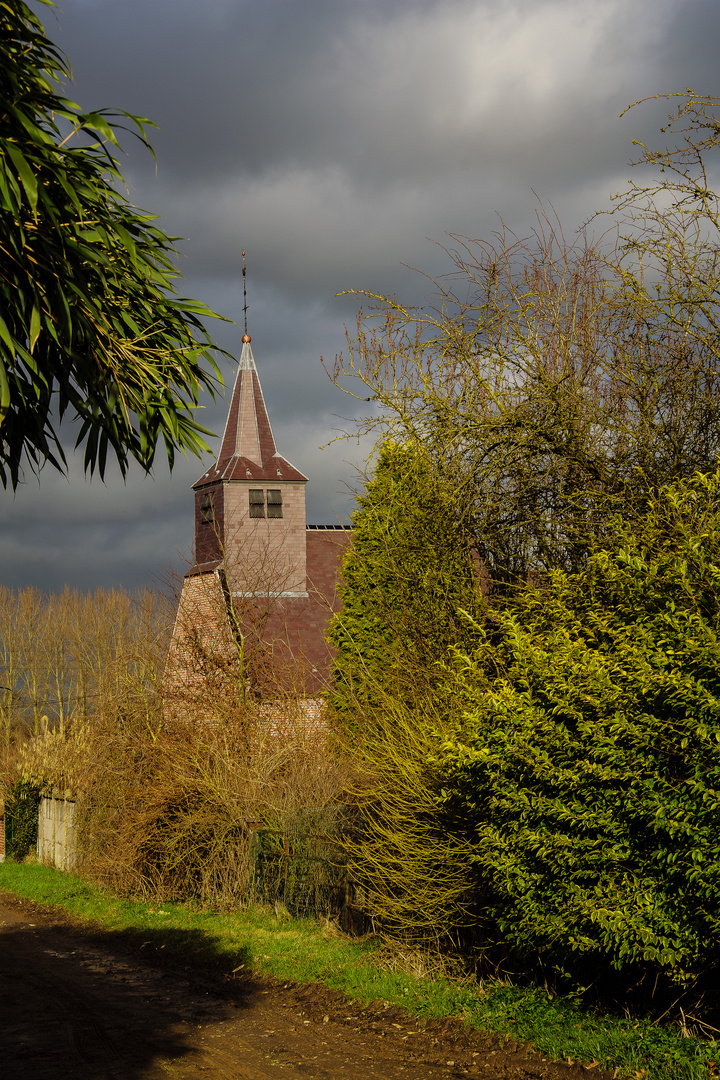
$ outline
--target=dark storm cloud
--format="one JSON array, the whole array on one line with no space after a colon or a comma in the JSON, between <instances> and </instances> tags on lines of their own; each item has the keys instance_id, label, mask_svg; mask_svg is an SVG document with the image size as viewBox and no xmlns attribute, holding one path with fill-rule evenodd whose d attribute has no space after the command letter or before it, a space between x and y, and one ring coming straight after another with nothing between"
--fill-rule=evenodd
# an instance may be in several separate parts
<instances>
[{"instance_id":1,"label":"dark storm cloud","mask_svg":"<svg viewBox=\"0 0 720 1080\"><path fill-rule=\"evenodd\" d=\"M236 270L239 247L253 248L257 278L305 299L318 292L325 304L337 289L359 284L393 288L400 262L422 266L433 259L424 238L491 228L494 209L506 220L527 216L531 190L574 211L573 195L591 181L608 184L630 152L630 134L645 134L646 119L618 124L617 113L633 98L684 83L688 57L678 2L560 0L529 3L467 0L439 3L245 2L225 0L108 3L65 0L60 23L60 39L72 56L83 100L122 106L151 116L161 127L153 137L160 160L156 179L151 162L134 149L127 169L140 204L161 208L169 229L189 238L184 248L196 275ZM672 40L680 42L683 55L672 65ZM694 55L693 73L703 60Z\"/></svg>"},{"instance_id":2,"label":"dark storm cloud","mask_svg":"<svg viewBox=\"0 0 720 1080\"><path fill-rule=\"evenodd\" d=\"M343 323L352 322L356 301L334 298L340 290L363 287L420 301L430 286L410 265L431 276L449 268L441 244L449 233L487 237L502 220L522 232L532 225L536 204L532 191L555 207L569 233L626 182L633 138L652 140L669 108L656 102L617 120L619 112L632 100L688 86L713 92L720 13L714 0L287 0L64 0L56 15L38 5L49 34L69 55L77 79L70 92L85 108L118 107L153 118L157 165L128 135L124 167L134 201L161 216L165 230L181 236L182 289L239 321L214 328L220 345L237 354L242 332L240 250L248 251L250 318L253 345L279 448L311 478L308 495L310 521L331 521L348 508L354 461L370 448L338 443L322 451L354 404L333 388L319 363L343 347ZM69 482L43 471L40 487L31 482L13 498L1 495L0 554L3 581L87 585L139 580L146 567L157 567L191 544L191 487L204 463L181 461L171 479L161 466L156 478L87 484L74 463ZM226 401L209 402L200 419L217 432L223 429Z\"/></svg>"},{"instance_id":3,"label":"dark storm cloud","mask_svg":"<svg viewBox=\"0 0 720 1080\"><path fill-rule=\"evenodd\" d=\"M66 4L63 25L86 96L146 112L161 124L155 140L160 162L157 180L150 162L134 151L128 168L139 203L162 207L169 228L189 238L184 248L197 273L229 272L237 265L239 246L254 249L258 278L306 299L318 291L325 303L337 289L359 284L393 288L401 261L423 266L430 257L424 237L491 228L494 208L506 219L524 215L533 189L554 202L566 199L589 179L609 178L628 152L630 125L617 124L617 113L631 99L659 86L655 54L673 5L611 2L387 4L217 3Z\"/></svg>"}]
</instances>

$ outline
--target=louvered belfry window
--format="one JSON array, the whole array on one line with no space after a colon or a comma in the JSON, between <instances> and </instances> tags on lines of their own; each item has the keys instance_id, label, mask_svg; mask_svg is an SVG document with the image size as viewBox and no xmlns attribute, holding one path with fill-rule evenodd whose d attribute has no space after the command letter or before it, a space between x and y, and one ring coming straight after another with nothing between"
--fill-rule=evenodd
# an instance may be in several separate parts
<instances>
[{"instance_id":1,"label":"louvered belfry window","mask_svg":"<svg viewBox=\"0 0 720 1080\"><path fill-rule=\"evenodd\" d=\"M249 514L250 518L265 518L265 506L264 493L263 489L249 489Z\"/></svg>"},{"instance_id":2,"label":"louvered belfry window","mask_svg":"<svg viewBox=\"0 0 720 1080\"><path fill-rule=\"evenodd\" d=\"M268 518L282 518L283 514L282 507L282 490L272 489L267 490L267 514Z\"/></svg>"},{"instance_id":3,"label":"louvered belfry window","mask_svg":"<svg viewBox=\"0 0 720 1080\"><path fill-rule=\"evenodd\" d=\"M214 497L213 493L207 493L202 496L200 504L200 524L204 526L215 524Z\"/></svg>"}]
</instances>

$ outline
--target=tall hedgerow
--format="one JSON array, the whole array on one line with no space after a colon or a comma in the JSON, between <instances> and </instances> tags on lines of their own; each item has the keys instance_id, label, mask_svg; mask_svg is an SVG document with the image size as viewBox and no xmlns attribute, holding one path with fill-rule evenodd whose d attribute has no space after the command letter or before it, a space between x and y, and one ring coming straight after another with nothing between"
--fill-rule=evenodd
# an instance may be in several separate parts
<instances>
[{"instance_id":1,"label":"tall hedgerow","mask_svg":"<svg viewBox=\"0 0 720 1080\"><path fill-rule=\"evenodd\" d=\"M365 708L366 726L352 744L369 780L361 802L363 827L352 852L354 874L367 884L372 912L391 928L447 937L463 926L479 941L561 970L583 970L589 979L618 968L634 979L648 973L687 986L717 964L720 921L720 472L675 483L653 497L638 526L613 522L613 544L593 554L584 570L574 575L557 572L491 602L478 601L475 616L456 613L457 624L436 647L437 665L432 688L421 663L393 637L377 603L372 605L377 630L388 631L377 665L402 657L404 687L417 686L416 694L396 695L379 665ZM367 580L383 582L379 569L371 569ZM355 569L364 549L355 549Z\"/></svg>"},{"instance_id":2,"label":"tall hedgerow","mask_svg":"<svg viewBox=\"0 0 720 1080\"><path fill-rule=\"evenodd\" d=\"M476 623L477 647L459 655L454 683L466 700L454 734L439 746L433 765L441 781L435 806L470 846L469 862L475 889L484 896L484 918L493 922L506 942L526 952L541 953L560 966L582 955L621 968L634 965L661 969L681 983L717 963L720 915L720 472L672 484L653 498L639 529L618 523L615 549L597 552L579 575L552 574L546 582L520 591L511 605L483 628Z\"/></svg>"},{"instance_id":3,"label":"tall hedgerow","mask_svg":"<svg viewBox=\"0 0 720 1080\"><path fill-rule=\"evenodd\" d=\"M442 662L467 631L460 610L475 610L481 584L473 560L467 520L456 492L438 473L423 447L386 440L379 449L376 467L360 499L353 520L353 542L343 564L342 610L331 623L330 638L338 650L331 703L342 725L357 731L367 730L387 696L406 702L416 700L439 681Z\"/></svg>"},{"instance_id":4,"label":"tall hedgerow","mask_svg":"<svg viewBox=\"0 0 720 1080\"><path fill-rule=\"evenodd\" d=\"M451 920L466 894L464 881L458 879L458 866L467 860L467 844L448 834L435 806L436 772L430 761L453 708L444 688L451 650L468 637L468 624L461 611L477 611L481 597L480 577L469 539L468 526L456 488L443 476L422 446L386 440L380 448L375 469L359 501L353 520L353 542L343 564L343 608L331 624L330 635L338 650L330 703L339 734L346 737L360 783L358 829L349 853L358 880L366 887L373 915L382 919L384 926L426 932Z\"/></svg>"}]
</instances>

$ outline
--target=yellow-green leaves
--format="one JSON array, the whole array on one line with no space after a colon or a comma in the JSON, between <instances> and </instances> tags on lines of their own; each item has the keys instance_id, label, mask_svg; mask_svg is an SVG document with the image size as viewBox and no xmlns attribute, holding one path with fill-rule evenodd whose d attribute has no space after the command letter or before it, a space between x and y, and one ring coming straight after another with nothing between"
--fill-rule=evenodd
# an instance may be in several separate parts
<instances>
[{"instance_id":1,"label":"yellow-green leaves","mask_svg":"<svg viewBox=\"0 0 720 1080\"><path fill-rule=\"evenodd\" d=\"M479 891L492 890L488 909L511 945L526 951L542 950L546 958L565 966L573 952L586 952L615 965L644 964L662 968L676 981L716 962L720 904L720 596L713 567L720 553L719 473L680 482L660 492L634 527L615 522L616 547L593 555L585 571L573 576L556 573L540 586L519 591L505 609L494 612L494 643L479 635L477 650L458 659L455 689L466 702L456 737L443 743L434 763L443 784L439 810L450 812L466 837L471 837Z\"/></svg>"},{"instance_id":2,"label":"yellow-green leaves","mask_svg":"<svg viewBox=\"0 0 720 1080\"><path fill-rule=\"evenodd\" d=\"M10 157L16 169L29 204L32 210L36 211L38 196L37 183L32 168L18 147L8 140L4 145L4 149Z\"/></svg>"},{"instance_id":3,"label":"yellow-green leaves","mask_svg":"<svg viewBox=\"0 0 720 1080\"><path fill-rule=\"evenodd\" d=\"M39 336L41 327L40 312L37 304L33 304L30 323L30 352L32 352Z\"/></svg>"}]
</instances>

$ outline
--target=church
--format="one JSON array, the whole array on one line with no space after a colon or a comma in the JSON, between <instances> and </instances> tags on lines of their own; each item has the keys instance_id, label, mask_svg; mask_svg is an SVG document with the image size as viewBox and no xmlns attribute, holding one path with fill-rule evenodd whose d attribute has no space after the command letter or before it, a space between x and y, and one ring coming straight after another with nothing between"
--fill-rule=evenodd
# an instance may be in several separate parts
<instances>
[{"instance_id":1,"label":"church","mask_svg":"<svg viewBox=\"0 0 720 1080\"><path fill-rule=\"evenodd\" d=\"M304 490L309 479L277 451L249 337L246 332L218 458L193 486L195 505L195 562L184 578L162 689L166 713L178 716L208 714L249 701L271 703L280 699L302 701L304 714L319 713L331 670L333 652L324 635L330 620L340 605L338 590L342 559L352 533L343 525L307 525Z\"/></svg>"}]
</instances>

